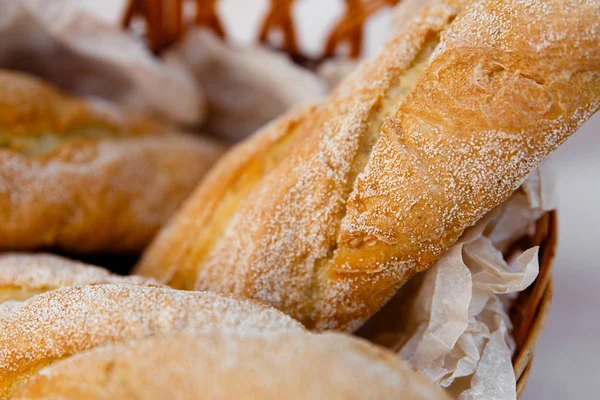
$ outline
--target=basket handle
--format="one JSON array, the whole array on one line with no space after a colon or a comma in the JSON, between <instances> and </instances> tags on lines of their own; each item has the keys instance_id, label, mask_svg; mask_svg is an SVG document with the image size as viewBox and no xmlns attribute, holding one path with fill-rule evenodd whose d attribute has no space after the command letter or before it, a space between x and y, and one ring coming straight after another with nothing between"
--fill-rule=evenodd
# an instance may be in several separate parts
<instances>
[{"instance_id":1,"label":"basket handle","mask_svg":"<svg viewBox=\"0 0 600 400\"><path fill-rule=\"evenodd\" d=\"M149 47L157 54L173 43L182 35L185 27L183 20L183 4L184 0L129 0L122 21L122 26L126 28L130 26L134 17L139 16L145 20ZM329 35L326 44L323 59L334 57L342 44L348 44L349 48L348 56L355 58L362 54L362 40L364 24L371 15L383 7L396 5L400 0L346 0L346 13L335 26ZM283 37L281 48L293 57L303 57L298 48L292 15L292 10L295 0L271 0L269 10L259 30L258 40L262 43L273 45L270 41L273 32L280 31ZM195 24L209 29L219 36L225 38L226 34L220 21L217 11L217 0L195 0L196 9Z\"/></svg>"},{"instance_id":2,"label":"basket handle","mask_svg":"<svg viewBox=\"0 0 600 400\"><path fill-rule=\"evenodd\" d=\"M134 17L140 17L144 19L146 23L146 33L150 48L156 53L166 48L180 37L183 33L182 12L182 0L130 0L127 5L122 21L122 26L125 28L129 27Z\"/></svg>"},{"instance_id":3,"label":"basket handle","mask_svg":"<svg viewBox=\"0 0 600 400\"><path fill-rule=\"evenodd\" d=\"M346 10L344 15L334 27L329 36L325 45L324 58L336 57L339 47L346 43L349 48L348 56L352 58L358 58L362 52L363 36L364 25L370 16L385 6L394 6L401 0L373 0L369 1L353 0L346 0Z\"/></svg>"},{"instance_id":4,"label":"basket handle","mask_svg":"<svg viewBox=\"0 0 600 400\"><path fill-rule=\"evenodd\" d=\"M213 31L216 35L222 38L226 38L226 35L219 18L216 7L218 0L195 0L196 6L196 15L195 22L197 26L201 26L206 27Z\"/></svg>"},{"instance_id":5,"label":"basket handle","mask_svg":"<svg viewBox=\"0 0 600 400\"><path fill-rule=\"evenodd\" d=\"M272 32L280 31L283 37L283 50L292 55L299 55L297 44L295 30L292 15L292 7L295 0L271 0L270 8L260 28L258 38L259 42L270 45L270 39Z\"/></svg>"}]
</instances>

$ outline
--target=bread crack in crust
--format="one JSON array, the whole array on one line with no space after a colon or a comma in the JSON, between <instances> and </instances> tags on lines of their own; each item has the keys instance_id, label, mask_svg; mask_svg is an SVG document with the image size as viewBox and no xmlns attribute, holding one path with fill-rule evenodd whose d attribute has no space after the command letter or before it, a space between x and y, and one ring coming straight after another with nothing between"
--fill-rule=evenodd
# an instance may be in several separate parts
<instances>
[{"instance_id":1,"label":"bread crack in crust","mask_svg":"<svg viewBox=\"0 0 600 400\"><path fill-rule=\"evenodd\" d=\"M0 250L30 249L56 247L72 252L135 252L141 249L167 220L221 153L220 146L187 135L171 133L164 127L142 116L127 113L107 104L76 99L64 94L35 78L24 74L0 70L0 220Z\"/></svg>"},{"instance_id":2,"label":"bread crack in crust","mask_svg":"<svg viewBox=\"0 0 600 400\"><path fill-rule=\"evenodd\" d=\"M600 50L597 45L600 28L600 4L593 1L480 1L437 1L424 8L378 56L362 65L323 103L310 110L290 115L265 129L235 151L247 151L245 161L220 163L145 253L137 271L175 286L233 293L260 299L294 316L311 329L354 330L383 305L412 275L429 267L456 241L463 231L504 200L521 185L527 174L598 109L600 92ZM303 121L293 128L294 141L276 165L251 179L251 185L242 192L235 191L247 178L227 182L218 176L242 175L249 160L258 160L274 146L271 138L287 135L290 119ZM204 220L224 198L232 207L218 218L218 231ZM210 246L197 251L196 238L210 236Z\"/></svg>"}]
</instances>

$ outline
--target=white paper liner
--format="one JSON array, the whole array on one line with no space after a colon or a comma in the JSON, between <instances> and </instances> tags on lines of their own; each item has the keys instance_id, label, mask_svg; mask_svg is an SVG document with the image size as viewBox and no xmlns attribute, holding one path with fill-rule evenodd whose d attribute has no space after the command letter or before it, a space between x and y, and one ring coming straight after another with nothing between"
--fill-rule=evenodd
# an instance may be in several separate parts
<instances>
[{"instance_id":1,"label":"white paper liner","mask_svg":"<svg viewBox=\"0 0 600 400\"><path fill-rule=\"evenodd\" d=\"M193 72L206 97L209 111L206 123L207 130L215 135L233 140L239 140L249 135L271 120L295 106L314 102L326 94L326 85L312 72L293 63L287 55L256 45L241 47L230 44L215 36L212 32L197 28L188 31L182 41L164 57L170 60L176 60L188 66Z\"/></svg>"},{"instance_id":2,"label":"white paper liner","mask_svg":"<svg viewBox=\"0 0 600 400\"><path fill-rule=\"evenodd\" d=\"M419 276L401 291L396 302L409 304L404 310L398 310L396 324L402 330L393 334L402 338L397 344L398 355L409 361L422 373L461 400L497 399L501 400L516 399L516 384L512 361L514 343L511 333L512 326L508 313L510 305L518 292L527 288L538 276L538 247L533 247L508 260L502 254L512 243L533 228L535 221L555 204L554 176L545 163L533 172L529 178L513 196L467 231L455 245L429 270Z\"/></svg>"},{"instance_id":3,"label":"white paper liner","mask_svg":"<svg viewBox=\"0 0 600 400\"><path fill-rule=\"evenodd\" d=\"M77 1L61 0L18 0L20 1L0 1L0 67L25 71L41 76L67 91L77 95L99 97L140 109L179 123L196 124L202 120L204 109L202 95L189 71L184 67L171 62L162 62L148 51L145 45L127 33L81 8Z\"/></svg>"}]
</instances>

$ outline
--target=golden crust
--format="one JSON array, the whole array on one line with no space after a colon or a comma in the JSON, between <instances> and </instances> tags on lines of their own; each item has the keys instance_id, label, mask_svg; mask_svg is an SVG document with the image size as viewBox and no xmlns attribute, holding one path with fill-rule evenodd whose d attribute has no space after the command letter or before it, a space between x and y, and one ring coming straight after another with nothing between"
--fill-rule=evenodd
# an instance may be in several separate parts
<instances>
[{"instance_id":1,"label":"golden crust","mask_svg":"<svg viewBox=\"0 0 600 400\"><path fill-rule=\"evenodd\" d=\"M137 276L120 276L112 273L106 269L78 262L54 255L48 254L6 253L0 256L0 304L9 301L22 301L39 294L62 287L71 286L105 284L132 284L154 286L162 286L153 279Z\"/></svg>"},{"instance_id":2,"label":"golden crust","mask_svg":"<svg viewBox=\"0 0 600 400\"><path fill-rule=\"evenodd\" d=\"M381 55L355 72L321 106L307 114L306 120L293 134L298 138L275 167L264 172L243 193L236 193L237 181L228 182L229 189L212 191L214 183L205 181L146 253L137 271L178 286L190 286L189 278L197 277L196 288L241 294L268 302L315 329L356 329L394 294L413 274L428 267L450 247L463 231L516 190L529 172L598 109L600 96L600 51L597 42L600 25L600 4L591 0L549 1L485 0L471 3L455 20L463 1L435 1L416 16L397 37L387 44ZM209 245L198 254L188 238L185 250L179 244L183 237L194 238L212 232L196 215L213 193L217 199L231 197L228 212L218 216L221 230L216 232ZM170 279L185 268L187 283ZM259 150L252 156L260 160L269 151ZM170 274L156 274L163 264Z\"/></svg>"},{"instance_id":3,"label":"golden crust","mask_svg":"<svg viewBox=\"0 0 600 400\"><path fill-rule=\"evenodd\" d=\"M0 216L3 222L0 228L0 249L27 249L56 246L73 252L138 252L166 221L221 153L220 147L192 136L166 133L166 129L138 115L128 114L105 104L86 102L68 97L36 79L19 73L1 71L0 76Z\"/></svg>"},{"instance_id":4,"label":"golden crust","mask_svg":"<svg viewBox=\"0 0 600 400\"><path fill-rule=\"evenodd\" d=\"M314 107L296 109L285 116L272 122L257 133L231 150L213 167L204 180L183 205L186 211L175 215L175 220L166 225L159 233L159 238L154 241L154 246L145 255L145 262L140 265L139 273L157 278L162 281L168 281L174 287L185 289L192 289L197 277L197 263L213 246L226 227L227 220L235 210L241 197L250 192L262 176L275 168L299 139L298 133L302 131L301 127L310 120Z\"/></svg>"},{"instance_id":5,"label":"golden crust","mask_svg":"<svg viewBox=\"0 0 600 400\"><path fill-rule=\"evenodd\" d=\"M155 287L119 284L67 287L38 295L24 302L10 313L0 318L0 397L7 396L10 391L17 387L38 370L52 362L91 348L125 340L185 330L200 332L214 332L219 331L249 334L272 331L303 331L301 325L281 312L254 301L237 299L204 292L188 292Z\"/></svg>"},{"instance_id":6,"label":"golden crust","mask_svg":"<svg viewBox=\"0 0 600 400\"><path fill-rule=\"evenodd\" d=\"M366 167L355 183L338 238L339 247L334 258L322 299L326 303L335 298L338 303L362 304L377 295L374 304L382 305L391 298L398 288L412 273L426 269L450 247L466 229L508 198L521 184L532 170L573 133L600 107L600 3L592 1L511 1L490 0L472 2L466 11L455 20L416 86L394 115L383 124L381 134ZM339 280L344 285L351 283L359 288L343 298L336 287ZM377 245L369 246L367 242L373 236ZM370 258L363 257L370 246Z\"/></svg>"},{"instance_id":7,"label":"golden crust","mask_svg":"<svg viewBox=\"0 0 600 400\"><path fill-rule=\"evenodd\" d=\"M340 334L309 335L305 334L276 334L263 336L243 337L228 335L216 335L210 336L184 333L150 338L92 350L52 365L31 378L12 398L17 399L59 398L64 399L114 399L118 398L161 399L169 398L188 399L305 399L316 398L339 399L361 399L368 398L387 399L424 400L449 399L442 389L421 376L394 355L361 340Z\"/></svg>"},{"instance_id":8,"label":"golden crust","mask_svg":"<svg viewBox=\"0 0 600 400\"><path fill-rule=\"evenodd\" d=\"M160 128L153 122L138 114L126 114L119 110L110 107L104 108L99 104L94 105L67 96L38 78L24 73L6 70L0 70L0 85L2 92L0 99L0 132L4 140L3 146L7 145L6 141L8 135L18 137L28 137L49 134L63 138L93 134L91 130L98 129L97 136L123 135L134 135L144 133L160 132Z\"/></svg>"}]
</instances>

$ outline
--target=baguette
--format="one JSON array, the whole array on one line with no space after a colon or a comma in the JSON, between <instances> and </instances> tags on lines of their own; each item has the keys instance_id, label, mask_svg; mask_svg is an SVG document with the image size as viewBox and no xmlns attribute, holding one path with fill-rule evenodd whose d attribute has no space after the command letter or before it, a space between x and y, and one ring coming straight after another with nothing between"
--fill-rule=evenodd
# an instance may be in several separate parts
<instances>
[{"instance_id":1,"label":"baguette","mask_svg":"<svg viewBox=\"0 0 600 400\"><path fill-rule=\"evenodd\" d=\"M18 250L55 247L76 253L102 252L137 252L141 250L191 191L209 167L222 152L220 147L205 140L181 134L170 133L168 129L142 116L127 113L113 106L71 98L37 79L25 74L0 70L0 237L0 250Z\"/></svg>"},{"instance_id":2,"label":"baguette","mask_svg":"<svg viewBox=\"0 0 600 400\"><path fill-rule=\"evenodd\" d=\"M218 164L210 175L235 177L228 181L208 180L201 185L145 253L136 271L174 286L233 293L262 300L294 316L311 329L355 330L380 309L409 278L432 265L457 239L463 231L510 196L536 166L598 109L600 102L600 2L588 0L517 1L483 0L471 2L463 9L464 1L435 1L424 8L378 56L358 69L321 105L299 117L300 123L293 127L283 122L270 126L251 140L256 150L247 162ZM262 148L256 144L274 135L289 137L287 145L267 144ZM254 163L262 165L249 180L247 165Z\"/></svg>"},{"instance_id":3,"label":"baguette","mask_svg":"<svg viewBox=\"0 0 600 400\"><path fill-rule=\"evenodd\" d=\"M39 372L13 395L12 399L117 399L121 398L142 399L258 399L375 399L432 400L450 399L441 388L430 382L394 355L365 341L340 334L311 335L307 334L274 334L262 336L203 335L182 333L155 337L94 349L54 364Z\"/></svg>"},{"instance_id":4,"label":"baguette","mask_svg":"<svg viewBox=\"0 0 600 400\"><path fill-rule=\"evenodd\" d=\"M9 302L11 309L9 313L0 312L0 398L7 398L12 390L18 387L37 371L51 363L79 352L106 344L184 330L207 332L227 331L242 334L254 334L271 331L304 331L300 324L284 314L267 306L248 300L241 300L204 292L186 292L163 288L121 284L107 284L92 286L66 287L35 296L15 307L13 302Z\"/></svg>"}]
</instances>

